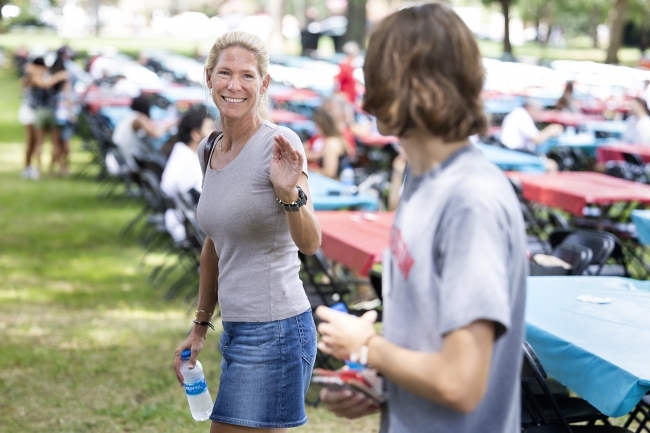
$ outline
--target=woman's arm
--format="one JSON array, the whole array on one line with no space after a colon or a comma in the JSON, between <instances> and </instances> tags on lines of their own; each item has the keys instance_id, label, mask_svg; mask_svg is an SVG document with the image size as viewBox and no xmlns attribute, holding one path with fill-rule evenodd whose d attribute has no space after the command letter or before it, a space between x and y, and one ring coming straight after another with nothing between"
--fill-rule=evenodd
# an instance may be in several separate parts
<instances>
[{"instance_id":1,"label":"woman's arm","mask_svg":"<svg viewBox=\"0 0 650 433\"><path fill-rule=\"evenodd\" d=\"M213 241L207 236L202 249L200 260L200 276L196 320L200 322L211 322L211 318L216 308L218 297L218 277L219 273L218 262L219 259L215 249ZM187 349L191 349L191 355L189 363L191 370L194 366L198 355L202 349L206 338L208 327L195 324L190 334L187 338L175 351L175 360L174 367L177 378L182 385L183 379L180 369L181 362L180 355L183 350Z\"/></svg>"},{"instance_id":2,"label":"woman's arm","mask_svg":"<svg viewBox=\"0 0 650 433\"><path fill-rule=\"evenodd\" d=\"M303 206L296 212L286 211L290 232L293 240L301 252L307 255L313 255L321 246L321 233L319 224L314 214L314 210L308 186L307 176L303 172L304 157L302 153L292 147L290 142L283 136L279 135L274 137L274 147L270 170L270 178L278 199L285 203L292 203L300 199L296 186L300 186L307 197L307 204Z\"/></svg>"},{"instance_id":3,"label":"woman's arm","mask_svg":"<svg viewBox=\"0 0 650 433\"><path fill-rule=\"evenodd\" d=\"M300 208L299 212L286 212L288 220L290 232L293 240L301 252L307 255L311 255L315 254L321 244L321 233L319 224L314 214L314 209L308 186L308 180L306 175L302 173L297 184L305 193L307 197L307 204Z\"/></svg>"},{"instance_id":4,"label":"woman's arm","mask_svg":"<svg viewBox=\"0 0 650 433\"><path fill-rule=\"evenodd\" d=\"M68 79L69 75L67 71L63 70L49 76L39 75L32 74L30 80L30 84L38 87L45 88L50 88L54 86L60 82L64 81Z\"/></svg>"},{"instance_id":5,"label":"woman's arm","mask_svg":"<svg viewBox=\"0 0 650 433\"><path fill-rule=\"evenodd\" d=\"M133 122L132 127L134 131L141 129L145 131L148 136L155 138L159 138L165 134L172 126L174 126L175 122L171 122L167 123L164 127L158 127L150 118L143 114L139 114Z\"/></svg>"}]
</instances>

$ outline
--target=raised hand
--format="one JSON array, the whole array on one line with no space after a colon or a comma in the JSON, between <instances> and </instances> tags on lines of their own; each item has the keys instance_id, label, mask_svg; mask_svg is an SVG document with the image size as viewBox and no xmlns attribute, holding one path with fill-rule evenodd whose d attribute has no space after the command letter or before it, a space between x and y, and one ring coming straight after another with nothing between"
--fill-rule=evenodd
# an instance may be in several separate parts
<instances>
[{"instance_id":1,"label":"raised hand","mask_svg":"<svg viewBox=\"0 0 650 433\"><path fill-rule=\"evenodd\" d=\"M290 203L295 201L299 198L296 186L303 169L304 157L302 153L294 149L286 138L280 134L274 137L274 146L273 153L270 165L270 180L274 187L277 197L285 203Z\"/></svg>"}]
</instances>

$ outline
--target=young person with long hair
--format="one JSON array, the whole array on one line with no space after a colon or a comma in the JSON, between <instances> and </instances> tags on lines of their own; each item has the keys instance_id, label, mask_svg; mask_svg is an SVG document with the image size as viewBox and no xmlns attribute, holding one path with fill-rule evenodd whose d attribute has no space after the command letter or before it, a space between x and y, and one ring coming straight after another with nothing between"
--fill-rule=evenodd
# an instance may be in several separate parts
<instances>
[{"instance_id":1,"label":"young person with long hair","mask_svg":"<svg viewBox=\"0 0 650 433\"><path fill-rule=\"evenodd\" d=\"M521 369L527 267L525 229L519 203L505 175L470 144L469 136L486 131L487 123L480 95L484 79L482 59L475 37L459 16L445 4L434 3L403 9L381 21L370 38L364 69L366 88L364 110L376 117L381 134L398 136L410 168L391 231L388 251L383 259L383 335L377 334L373 323L377 313L370 312L360 318L319 306L315 313L322 319L320 349L341 359L357 359L378 371L385 379L389 401L382 411L381 432L520 433L520 416L519 373ZM357 418L383 409L358 392L323 389L321 399L338 416Z\"/></svg>"}]
</instances>

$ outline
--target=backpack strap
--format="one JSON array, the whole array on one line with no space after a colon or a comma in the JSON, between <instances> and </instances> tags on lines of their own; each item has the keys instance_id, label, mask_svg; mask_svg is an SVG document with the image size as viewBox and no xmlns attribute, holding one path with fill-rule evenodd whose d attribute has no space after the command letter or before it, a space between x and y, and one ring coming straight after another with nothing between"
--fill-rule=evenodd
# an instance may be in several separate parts
<instances>
[{"instance_id":1,"label":"backpack strap","mask_svg":"<svg viewBox=\"0 0 650 433\"><path fill-rule=\"evenodd\" d=\"M204 159L203 157L204 165L204 173L206 168L211 154L215 144L218 140L218 138L222 135L222 131L213 131L208 138L208 139L204 148Z\"/></svg>"}]
</instances>

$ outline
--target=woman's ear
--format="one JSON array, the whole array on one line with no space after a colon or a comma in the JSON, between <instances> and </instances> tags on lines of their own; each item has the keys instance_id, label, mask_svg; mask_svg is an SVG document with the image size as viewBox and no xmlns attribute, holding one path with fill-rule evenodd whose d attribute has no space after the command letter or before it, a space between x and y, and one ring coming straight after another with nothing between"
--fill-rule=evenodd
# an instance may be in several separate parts
<instances>
[{"instance_id":1,"label":"woman's ear","mask_svg":"<svg viewBox=\"0 0 650 433\"><path fill-rule=\"evenodd\" d=\"M263 94L267 92L270 82L270 78L271 78L269 74L267 74L264 78L262 83L262 87L260 91L261 94Z\"/></svg>"},{"instance_id":2,"label":"woman's ear","mask_svg":"<svg viewBox=\"0 0 650 433\"><path fill-rule=\"evenodd\" d=\"M211 90L212 88L211 77L211 73L209 70L205 69L205 81L208 89Z\"/></svg>"}]
</instances>

